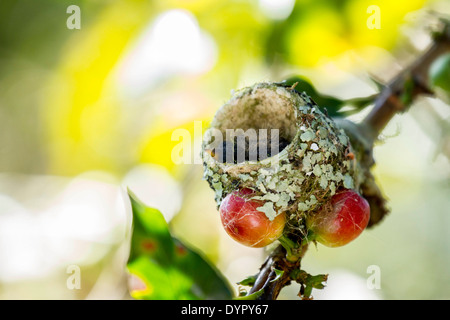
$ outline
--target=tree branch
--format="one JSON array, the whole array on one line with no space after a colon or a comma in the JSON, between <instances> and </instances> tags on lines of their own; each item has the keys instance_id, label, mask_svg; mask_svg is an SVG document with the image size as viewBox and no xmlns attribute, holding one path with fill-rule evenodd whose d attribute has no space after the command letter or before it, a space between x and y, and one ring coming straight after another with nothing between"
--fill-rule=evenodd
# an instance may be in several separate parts
<instances>
[{"instance_id":1,"label":"tree branch","mask_svg":"<svg viewBox=\"0 0 450 320\"><path fill-rule=\"evenodd\" d=\"M414 63L389 82L382 90L376 99L372 110L361 123L355 126L355 130L364 135L368 142L364 147L366 153L363 158L366 163L368 175L367 179L368 183L363 185L364 196L370 201L370 205L376 209L369 225L369 227L379 222L387 212L384 199L374 181L369 169L374 163L372 156L373 143L390 120L398 113L405 112L419 95L432 93L428 87L428 71L433 61L441 55L450 51L450 28L448 22L444 26L443 30L421 57L417 59ZM261 267L254 284L247 295L264 290L257 300L276 300L282 288L289 284L293 280L298 280L291 278L292 271L300 269L301 260L307 249L307 245L300 247L297 261L291 261L286 258L286 251L281 244L269 255ZM277 277L275 270L283 271L281 275Z\"/></svg>"},{"instance_id":2,"label":"tree branch","mask_svg":"<svg viewBox=\"0 0 450 320\"><path fill-rule=\"evenodd\" d=\"M388 123L396 114L405 112L410 107L417 97L423 94L434 94L428 87L429 82L428 75L431 64L439 57L443 54L450 51L450 26L448 21L443 24L442 30L432 39L434 40L427 50L407 68L388 83L381 91L375 101L374 107L362 122L356 125L356 133L350 136L353 144L360 144L360 151L362 155L359 161L365 172L365 179L361 185L361 193L369 203L371 210L371 215L368 227L372 227L380 222L388 213L387 202L380 189L377 185L371 172L371 168L375 162L373 158L373 146L374 142Z\"/></svg>"},{"instance_id":3,"label":"tree branch","mask_svg":"<svg viewBox=\"0 0 450 320\"><path fill-rule=\"evenodd\" d=\"M286 251L282 245L279 245L267 258L261 267L259 272L256 277L255 283L248 293L249 295L258 291L264 289L263 293L258 298L258 300L276 300L280 292L285 286L289 285L292 280L296 280L291 278L292 271L300 269L301 259L307 251L307 245L303 245L299 249L296 261L289 261L286 257ZM282 271L281 275L277 275L276 270Z\"/></svg>"},{"instance_id":4,"label":"tree branch","mask_svg":"<svg viewBox=\"0 0 450 320\"><path fill-rule=\"evenodd\" d=\"M428 87L429 80L428 73L430 66L439 56L450 51L450 27L448 23L443 26L443 30L434 40L427 51L410 66L389 82L380 93L376 100L373 108L360 125L366 128L373 142L378 136L387 124L394 116L395 114L405 112L411 104L420 94L432 94ZM405 95L409 95L405 103ZM412 85L408 88L408 84Z\"/></svg>"}]
</instances>

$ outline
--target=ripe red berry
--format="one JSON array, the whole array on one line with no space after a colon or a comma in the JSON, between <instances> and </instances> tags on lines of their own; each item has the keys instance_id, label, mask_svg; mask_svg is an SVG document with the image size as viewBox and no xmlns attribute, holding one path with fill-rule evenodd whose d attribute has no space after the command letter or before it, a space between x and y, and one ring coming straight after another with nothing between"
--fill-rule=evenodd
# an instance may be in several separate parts
<instances>
[{"instance_id":1,"label":"ripe red berry","mask_svg":"<svg viewBox=\"0 0 450 320\"><path fill-rule=\"evenodd\" d=\"M250 189L245 188L233 192L227 195L222 202L219 210L223 227L226 231L233 239L242 244L251 247L263 247L278 239L282 234L286 221L286 217L284 213L278 214L272 221L268 219L264 212L258 211L257 208L262 207L265 201L250 199L254 195L254 191Z\"/></svg>"},{"instance_id":2,"label":"ripe red berry","mask_svg":"<svg viewBox=\"0 0 450 320\"><path fill-rule=\"evenodd\" d=\"M313 233L311 238L329 247L337 247L342 246L350 242L360 235L367 225L370 217L370 208L368 203L363 197L353 190L345 190L335 194L331 199L329 203L323 206L320 211L307 219L307 227Z\"/></svg>"}]
</instances>

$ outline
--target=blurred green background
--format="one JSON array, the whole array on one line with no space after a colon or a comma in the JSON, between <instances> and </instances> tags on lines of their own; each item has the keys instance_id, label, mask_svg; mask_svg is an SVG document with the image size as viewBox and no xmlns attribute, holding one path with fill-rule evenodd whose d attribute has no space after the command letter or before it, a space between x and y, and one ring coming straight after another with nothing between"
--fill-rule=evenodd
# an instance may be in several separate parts
<instances>
[{"instance_id":1,"label":"blurred green background","mask_svg":"<svg viewBox=\"0 0 450 320\"><path fill-rule=\"evenodd\" d=\"M125 265L128 254L130 211L124 188L128 186L144 202L161 210L175 235L203 252L224 274L237 291L236 282L257 272L266 254L263 250L247 248L232 241L222 229L211 189L202 178L202 166L198 164L176 165L171 159L172 149L179 141L172 141L172 133L179 128L187 129L194 136L194 121L203 121L204 130L217 109L229 98L231 90L262 81L280 81L293 75L307 76L321 92L343 98L366 96L377 91L370 77L386 82L429 45L429 28L437 23L437 17L450 14L449 1L402 0L398 1L335 0L132 0L126 1L0 0L0 299L128 299ZM328 288L312 295L318 299L450 299L449 176L448 147L437 144L446 135L442 125L450 116L449 106L437 99L423 98L406 114L394 118L383 133L381 142L375 149L375 174L390 202L392 213L380 224L347 246L340 248L311 247L303 262L303 268L312 274L329 273ZM81 289L70 290L66 284L70 265L79 265L81 272ZM66 23L71 14L66 12L68 5L78 5L81 10L81 29L68 29ZM380 266L381 289L369 289L366 284L370 265ZM380 7L381 29L368 29L369 4ZM296 299L297 286L291 286L282 291L280 299ZM351 117L357 122L366 114L365 110Z\"/></svg>"}]
</instances>

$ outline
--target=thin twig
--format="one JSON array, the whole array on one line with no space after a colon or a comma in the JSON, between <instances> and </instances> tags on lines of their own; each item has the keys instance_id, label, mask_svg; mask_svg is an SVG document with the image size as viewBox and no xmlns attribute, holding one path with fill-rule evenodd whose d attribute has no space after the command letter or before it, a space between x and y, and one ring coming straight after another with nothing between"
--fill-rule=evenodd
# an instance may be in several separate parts
<instances>
[{"instance_id":1,"label":"thin twig","mask_svg":"<svg viewBox=\"0 0 450 320\"><path fill-rule=\"evenodd\" d=\"M373 141L375 140L387 124L397 113L401 113L406 111L410 105L410 103L405 104L402 100L402 97L405 93L410 95L408 101L413 102L420 94L430 94L431 92L428 88L429 79L428 78L428 71L431 65L438 57L447 52L450 52L450 27L447 23L443 29L442 33L433 41L428 50L411 65L393 79L383 89L376 100L373 108L360 125L367 128ZM405 92L407 81L411 81L413 85L409 93Z\"/></svg>"},{"instance_id":2,"label":"thin twig","mask_svg":"<svg viewBox=\"0 0 450 320\"><path fill-rule=\"evenodd\" d=\"M263 293L258 298L258 300L276 300L282 288L289 284L292 280L290 276L292 271L300 268L301 259L307 251L307 245L302 246L298 255L298 259L295 261L290 261L286 259L286 251L282 245L279 245L267 258L261 267L260 271L257 275L255 282L248 294L249 295L262 289L264 289ZM275 270L283 271L281 275L277 276Z\"/></svg>"}]
</instances>

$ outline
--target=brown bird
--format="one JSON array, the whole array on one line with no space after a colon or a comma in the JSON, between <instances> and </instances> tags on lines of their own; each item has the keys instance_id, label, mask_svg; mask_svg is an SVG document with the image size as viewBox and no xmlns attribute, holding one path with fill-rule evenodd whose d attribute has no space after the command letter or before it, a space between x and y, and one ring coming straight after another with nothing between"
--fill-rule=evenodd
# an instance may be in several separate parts
<instances>
[{"instance_id":1,"label":"brown bird","mask_svg":"<svg viewBox=\"0 0 450 320\"><path fill-rule=\"evenodd\" d=\"M273 141L259 141L259 139L251 139L246 136L235 136L233 141L225 141L217 147L211 150L207 150L219 163L233 163L235 164L247 161L260 161L277 154L283 150L290 142L282 137Z\"/></svg>"}]
</instances>

